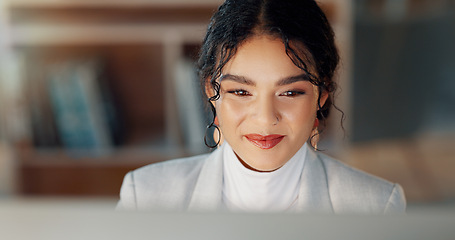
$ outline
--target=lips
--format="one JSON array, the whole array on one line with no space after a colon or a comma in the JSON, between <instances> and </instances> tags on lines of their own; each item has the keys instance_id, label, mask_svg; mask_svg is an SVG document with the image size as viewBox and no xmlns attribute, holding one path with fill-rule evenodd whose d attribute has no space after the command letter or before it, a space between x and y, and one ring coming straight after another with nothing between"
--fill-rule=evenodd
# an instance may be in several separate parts
<instances>
[{"instance_id":1,"label":"lips","mask_svg":"<svg viewBox=\"0 0 455 240\"><path fill-rule=\"evenodd\" d=\"M269 135L265 136L257 134L248 134L244 136L246 137L246 139L252 143L254 145L262 149L270 149L274 147L283 140L284 136L285 135L276 135L278 134L273 135Z\"/></svg>"}]
</instances>

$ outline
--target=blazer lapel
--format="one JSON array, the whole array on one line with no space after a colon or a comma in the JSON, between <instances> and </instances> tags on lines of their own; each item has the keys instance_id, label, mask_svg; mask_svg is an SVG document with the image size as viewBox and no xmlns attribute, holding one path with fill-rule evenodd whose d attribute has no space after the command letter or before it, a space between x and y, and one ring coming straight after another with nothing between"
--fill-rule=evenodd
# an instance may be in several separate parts
<instances>
[{"instance_id":1,"label":"blazer lapel","mask_svg":"<svg viewBox=\"0 0 455 240\"><path fill-rule=\"evenodd\" d=\"M302 174L301 179L299 195L297 206L297 211L301 212L320 213L334 213L328 189L327 175L322 162L314 151L308 147L306 155L305 164Z\"/></svg>"},{"instance_id":2,"label":"blazer lapel","mask_svg":"<svg viewBox=\"0 0 455 240\"><path fill-rule=\"evenodd\" d=\"M322 162L314 151L308 147L306 155L305 164L301 177L301 182L297 207L297 211L301 212L318 213L334 213L328 189L327 175ZM223 176L223 145L208 156L202 168L190 201L188 208L190 211L213 210L218 210L221 208Z\"/></svg>"},{"instance_id":3,"label":"blazer lapel","mask_svg":"<svg viewBox=\"0 0 455 240\"><path fill-rule=\"evenodd\" d=\"M221 206L222 197L223 171L223 152L224 144L220 148L211 153L205 161L200 173L194 190L187 210L195 211L208 210L218 210Z\"/></svg>"}]
</instances>

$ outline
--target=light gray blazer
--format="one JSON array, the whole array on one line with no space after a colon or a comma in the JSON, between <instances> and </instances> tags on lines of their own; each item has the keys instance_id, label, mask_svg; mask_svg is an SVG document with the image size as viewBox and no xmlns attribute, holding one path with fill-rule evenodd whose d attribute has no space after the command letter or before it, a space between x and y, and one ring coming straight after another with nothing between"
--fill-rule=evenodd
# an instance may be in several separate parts
<instances>
[{"instance_id":1,"label":"light gray blazer","mask_svg":"<svg viewBox=\"0 0 455 240\"><path fill-rule=\"evenodd\" d=\"M148 165L130 172L125 176L121 191L117 209L140 210L194 210L198 211L209 210L222 210L223 160L223 146L209 154L174 160ZM319 153L308 147L304 168L301 178L301 183L297 206L298 212L325 213L361 213L374 214L401 213L405 211L406 203L403 191L400 185L392 183L352 168L323 154Z\"/></svg>"}]
</instances>

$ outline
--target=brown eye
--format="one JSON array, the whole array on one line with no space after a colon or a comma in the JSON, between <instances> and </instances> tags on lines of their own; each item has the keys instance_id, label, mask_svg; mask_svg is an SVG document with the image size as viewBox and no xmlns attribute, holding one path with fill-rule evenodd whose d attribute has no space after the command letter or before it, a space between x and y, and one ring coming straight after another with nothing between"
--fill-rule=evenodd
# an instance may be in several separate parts
<instances>
[{"instance_id":1,"label":"brown eye","mask_svg":"<svg viewBox=\"0 0 455 240\"><path fill-rule=\"evenodd\" d=\"M300 95L304 95L306 93L302 91L287 91L281 94L280 95L280 96L295 97Z\"/></svg>"},{"instance_id":2,"label":"brown eye","mask_svg":"<svg viewBox=\"0 0 455 240\"><path fill-rule=\"evenodd\" d=\"M228 91L228 93L229 93L239 96L248 96L251 94L248 91L239 89L237 90Z\"/></svg>"}]
</instances>

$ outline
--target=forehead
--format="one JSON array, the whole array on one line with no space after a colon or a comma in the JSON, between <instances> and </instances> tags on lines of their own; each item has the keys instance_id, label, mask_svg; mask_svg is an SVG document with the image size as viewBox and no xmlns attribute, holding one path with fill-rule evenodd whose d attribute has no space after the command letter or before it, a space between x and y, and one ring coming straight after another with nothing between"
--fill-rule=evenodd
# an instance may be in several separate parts
<instances>
[{"instance_id":1,"label":"forehead","mask_svg":"<svg viewBox=\"0 0 455 240\"><path fill-rule=\"evenodd\" d=\"M295 65L286 52L285 44L278 38L265 35L260 35L252 37L239 46L236 53L224 67L223 70L223 74L230 74L244 76L253 79L279 79L304 73L304 71ZM307 63L307 67L312 65ZM311 69L307 69L311 72Z\"/></svg>"}]
</instances>

